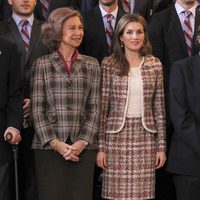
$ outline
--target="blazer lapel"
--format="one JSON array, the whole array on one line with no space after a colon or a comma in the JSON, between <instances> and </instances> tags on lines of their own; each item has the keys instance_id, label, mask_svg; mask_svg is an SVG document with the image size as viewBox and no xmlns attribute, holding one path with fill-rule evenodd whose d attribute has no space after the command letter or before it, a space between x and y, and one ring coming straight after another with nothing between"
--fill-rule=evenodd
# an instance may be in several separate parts
<instances>
[{"instance_id":1,"label":"blazer lapel","mask_svg":"<svg viewBox=\"0 0 200 200\"><path fill-rule=\"evenodd\" d=\"M126 14L123 10L119 9L118 10L115 26L114 29L115 30L119 20L120 20L122 16Z\"/></svg>"},{"instance_id":2,"label":"blazer lapel","mask_svg":"<svg viewBox=\"0 0 200 200\"><path fill-rule=\"evenodd\" d=\"M43 15L42 8L40 1L41 0L37 0L36 6L34 12L36 18L44 21L45 19Z\"/></svg>"},{"instance_id":3,"label":"blazer lapel","mask_svg":"<svg viewBox=\"0 0 200 200\"><path fill-rule=\"evenodd\" d=\"M50 55L50 59L56 71L64 77L64 79L67 79L68 78L68 74L67 72L64 64L60 58L57 52L55 52Z\"/></svg>"},{"instance_id":4,"label":"blazer lapel","mask_svg":"<svg viewBox=\"0 0 200 200\"><path fill-rule=\"evenodd\" d=\"M39 37L40 37L40 25L39 21L38 21L34 19L31 33L30 42L29 48L27 56L27 61L28 59L31 54L31 53L35 46L37 42Z\"/></svg>"},{"instance_id":5,"label":"blazer lapel","mask_svg":"<svg viewBox=\"0 0 200 200\"><path fill-rule=\"evenodd\" d=\"M195 23L195 27L193 39L192 44L193 42L193 55L199 52L199 50L196 46L195 44L196 40L196 35L198 28L200 24L200 9L198 5L196 9Z\"/></svg>"},{"instance_id":6,"label":"blazer lapel","mask_svg":"<svg viewBox=\"0 0 200 200\"><path fill-rule=\"evenodd\" d=\"M178 43L179 41L179 43L182 47L183 51L184 51L185 55L189 56L188 53L187 47L186 45L185 38L179 17L176 11L174 5L171 10L171 24L170 31L173 32L175 31L178 36L177 38L173 38L171 39L175 41L174 42ZM177 39L178 41L175 40ZM169 36L170 38L170 35Z\"/></svg>"},{"instance_id":7,"label":"blazer lapel","mask_svg":"<svg viewBox=\"0 0 200 200\"><path fill-rule=\"evenodd\" d=\"M9 32L11 33L12 37L15 41L15 42L19 48L20 48L24 55L26 55L26 50L24 46L23 41L18 28L14 20L12 19L14 18L9 18L8 20L8 24Z\"/></svg>"},{"instance_id":8,"label":"blazer lapel","mask_svg":"<svg viewBox=\"0 0 200 200\"><path fill-rule=\"evenodd\" d=\"M80 68L84 63L83 64L83 59L81 59L82 57L79 53L75 62L71 67L70 71L70 75L71 77L75 75L79 70Z\"/></svg>"},{"instance_id":9,"label":"blazer lapel","mask_svg":"<svg viewBox=\"0 0 200 200\"><path fill-rule=\"evenodd\" d=\"M81 55L79 53L76 61L71 67L69 75L67 72L64 64L57 53L58 52L53 52L55 53L51 54L51 58L50 58L53 65L56 71L63 76L63 77L66 82L69 82L69 78L74 76L79 70L80 68L83 64L83 60Z\"/></svg>"},{"instance_id":10,"label":"blazer lapel","mask_svg":"<svg viewBox=\"0 0 200 200\"><path fill-rule=\"evenodd\" d=\"M108 49L107 41L106 36L105 29L101 13L99 6L98 5L95 9L94 15L95 14L94 18L94 22L97 26L97 27L96 31L97 30L99 35L100 35L102 45L105 46L102 48L107 49Z\"/></svg>"}]
</instances>

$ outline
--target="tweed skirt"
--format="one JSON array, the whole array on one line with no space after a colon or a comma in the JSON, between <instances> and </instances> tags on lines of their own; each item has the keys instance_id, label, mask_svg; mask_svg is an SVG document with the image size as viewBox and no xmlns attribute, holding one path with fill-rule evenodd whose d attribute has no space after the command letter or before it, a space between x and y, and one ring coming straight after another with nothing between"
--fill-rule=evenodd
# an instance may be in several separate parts
<instances>
[{"instance_id":1,"label":"tweed skirt","mask_svg":"<svg viewBox=\"0 0 200 200\"><path fill-rule=\"evenodd\" d=\"M110 134L106 134L106 147L107 169L102 171L102 197L107 199L118 200L139 200L150 199L154 198L155 194L155 170L156 148L155 134L153 134L145 130L141 122L141 118L126 118L124 127L121 132L117 133Z\"/></svg>"}]
</instances>

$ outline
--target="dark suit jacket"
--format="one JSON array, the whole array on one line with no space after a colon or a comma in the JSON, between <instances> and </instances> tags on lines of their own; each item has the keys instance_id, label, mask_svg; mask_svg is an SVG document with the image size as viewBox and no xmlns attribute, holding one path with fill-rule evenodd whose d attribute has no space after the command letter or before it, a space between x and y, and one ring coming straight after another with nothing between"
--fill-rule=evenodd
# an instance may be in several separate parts
<instances>
[{"instance_id":1,"label":"dark suit jacket","mask_svg":"<svg viewBox=\"0 0 200 200\"><path fill-rule=\"evenodd\" d=\"M57 8L64 7L70 7L77 8L77 4L76 1L78 0L51 0L50 3L48 13L48 17L50 13ZM35 9L35 16L36 18L41 20L45 20L44 15L43 17L42 9L41 5L40 0L37 0L37 3Z\"/></svg>"},{"instance_id":2,"label":"dark suit jacket","mask_svg":"<svg viewBox=\"0 0 200 200\"><path fill-rule=\"evenodd\" d=\"M70 6L76 8L77 8L77 5L76 0L51 0L51 2L49 8L48 15L55 9L57 8ZM12 7L8 4L7 0L0 0L0 20L6 19L10 17L12 14ZM34 12L35 17L40 20L42 20L44 21L45 19L42 12L42 8L41 5L40 0L37 0L36 6Z\"/></svg>"},{"instance_id":3,"label":"dark suit jacket","mask_svg":"<svg viewBox=\"0 0 200 200\"><path fill-rule=\"evenodd\" d=\"M97 0L73 0L71 1L72 7L73 7L77 9L82 12L85 12L98 5L99 3L99 1Z\"/></svg>"},{"instance_id":4,"label":"dark suit jacket","mask_svg":"<svg viewBox=\"0 0 200 200\"><path fill-rule=\"evenodd\" d=\"M101 13L99 6L98 6L84 13L83 12L84 24L84 36L83 41L80 48L80 52L87 55L95 57L99 62L100 64L104 57L105 57L109 55L108 48L105 31L104 25ZM118 11L116 23L117 24L119 20L125 13L120 8Z\"/></svg>"},{"instance_id":5,"label":"dark suit jacket","mask_svg":"<svg viewBox=\"0 0 200 200\"><path fill-rule=\"evenodd\" d=\"M170 124L168 104L168 83L171 65L175 62L181 59L185 58L189 56L186 44L185 39L180 20L176 11L174 5L167 9L153 15L148 26L148 33L150 41L152 45L153 51L153 55L159 58L164 66L165 91L166 103L166 109L167 117L166 115L167 123L167 127L172 128ZM198 9L196 10L195 27L193 41L193 54L198 53L195 47L196 31L200 23L200 13Z\"/></svg>"},{"instance_id":6,"label":"dark suit jacket","mask_svg":"<svg viewBox=\"0 0 200 200\"><path fill-rule=\"evenodd\" d=\"M171 146L169 154L167 170L171 172L179 174L195 176L200 176L200 102L200 91L199 87L200 83L200 55L195 56L177 62L173 65L172 70L170 76L170 111L171 117L173 124L175 130L172 139Z\"/></svg>"},{"instance_id":7,"label":"dark suit jacket","mask_svg":"<svg viewBox=\"0 0 200 200\"><path fill-rule=\"evenodd\" d=\"M151 12L152 0L135 0L135 5L133 13L137 13L141 15L148 21L150 18ZM122 0L118 0L118 3L119 7L123 9L122 2Z\"/></svg>"},{"instance_id":8,"label":"dark suit jacket","mask_svg":"<svg viewBox=\"0 0 200 200\"><path fill-rule=\"evenodd\" d=\"M4 141L4 137L3 136L5 128L10 127L14 127L20 130L22 121L22 88L20 72L20 68L18 55L16 46L9 41L4 38L0 37L0 96L1 94L0 103L0 165L6 162L10 159L10 152L8 147L8 143Z\"/></svg>"},{"instance_id":9,"label":"dark suit jacket","mask_svg":"<svg viewBox=\"0 0 200 200\"><path fill-rule=\"evenodd\" d=\"M168 73L170 66L176 61L185 58L189 56L188 53L184 35L180 21L177 13L174 6L171 6L171 7L165 10L160 12L153 15L148 26L148 33L150 41L152 45L153 50L153 54L159 58L165 67L166 72ZM197 53L196 52L195 46L196 30L200 23L200 12L198 8L196 11L195 26L195 30L193 40L193 54Z\"/></svg>"},{"instance_id":10,"label":"dark suit jacket","mask_svg":"<svg viewBox=\"0 0 200 200\"><path fill-rule=\"evenodd\" d=\"M175 0L153 0L153 13L161 11L167 8L175 2Z\"/></svg>"},{"instance_id":11,"label":"dark suit jacket","mask_svg":"<svg viewBox=\"0 0 200 200\"><path fill-rule=\"evenodd\" d=\"M29 98L30 76L30 69L34 60L43 55L48 54L48 50L42 43L40 35L41 22L35 19L34 20L31 34L30 47L28 53L26 53L25 47L24 47L22 38L21 37L20 33L16 24L12 17L8 19L1 22L0 23L0 35L5 35L7 39L11 40L13 42L17 45L18 53L20 57L20 60L21 72L24 84L23 83L24 89L24 93L25 97Z\"/></svg>"}]
</instances>

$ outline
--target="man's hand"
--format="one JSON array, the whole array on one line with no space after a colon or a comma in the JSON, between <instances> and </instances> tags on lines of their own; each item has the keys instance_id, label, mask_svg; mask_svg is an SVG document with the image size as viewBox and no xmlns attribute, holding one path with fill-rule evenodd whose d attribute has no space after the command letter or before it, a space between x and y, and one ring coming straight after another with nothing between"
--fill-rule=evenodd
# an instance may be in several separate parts
<instances>
[{"instance_id":1,"label":"man's hand","mask_svg":"<svg viewBox=\"0 0 200 200\"><path fill-rule=\"evenodd\" d=\"M8 127L10 128L7 128L4 134L4 139L7 140L7 134L10 134L10 138L8 142L12 144L18 144L21 140L21 136L19 130L17 130L17 129L13 127Z\"/></svg>"}]
</instances>

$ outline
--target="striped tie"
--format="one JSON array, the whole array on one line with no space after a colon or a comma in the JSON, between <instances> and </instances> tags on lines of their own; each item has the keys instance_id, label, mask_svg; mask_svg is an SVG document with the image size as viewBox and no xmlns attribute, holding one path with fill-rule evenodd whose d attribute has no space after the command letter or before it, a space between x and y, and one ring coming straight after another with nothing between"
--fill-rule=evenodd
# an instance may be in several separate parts
<instances>
[{"instance_id":1,"label":"striped tie","mask_svg":"<svg viewBox=\"0 0 200 200\"><path fill-rule=\"evenodd\" d=\"M40 0L42 8L43 15L45 19L47 19L48 13L50 2L50 0Z\"/></svg>"},{"instance_id":2,"label":"striped tie","mask_svg":"<svg viewBox=\"0 0 200 200\"><path fill-rule=\"evenodd\" d=\"M27 27L28 23L29 23L28 20L21 20L20 24L21 26L21 34L23 41L23 43L26 49L27 52L29 48L29 46L30 39Z\"/></svg>"},{"instance_id":3,"label":"striped tie","mask_svg":"<svg viewBox=\"0 0 200 200\"><path fill-rule=\"evenodd\" d=\"M193 14L189 11L185 11L181 12L183 13L185 18L183 22L183 30L185 38L188 51L189 55L193 54L192 53L192 44L193 32L190 21L190 16Z\"/></svg>"},{"instance_id":4,"label":"striped tie","mask_svg":"<svg viewBox=\"0 0 200 200\"><path fill-rule=\"evenodd\" d=\"M113 33L112 21L114 17L113 16L112 14L107 14L106 17L105 26L105 30L107 41L108 47L108 51L111 52L112 43Z\"/></svg>"},{"instance_id":5,"label":"striped tie","mask_svg":"<svg viewBox=\"0 0 200 200\"><path fill-rule=\"evenodd\" d=\"M123 10L128 13L130 13L130 2L127 0L122 0Z\"/></svg>"}]
</instances>

